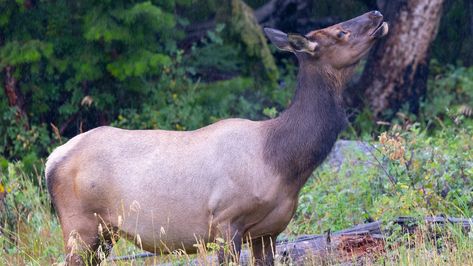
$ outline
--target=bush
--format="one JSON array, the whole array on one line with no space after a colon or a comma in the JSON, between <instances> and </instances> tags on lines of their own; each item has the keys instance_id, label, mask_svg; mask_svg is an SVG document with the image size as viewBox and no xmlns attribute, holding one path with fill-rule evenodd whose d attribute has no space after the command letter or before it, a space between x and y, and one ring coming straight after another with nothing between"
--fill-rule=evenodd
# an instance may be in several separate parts
<instances>
[{"instance_id":1,"label":"bush","mask_svg":"<svg viewBox=\"0 0 473 266\"><path fill-rule=\"evenodd\" d=\"M444 67L434 60L431 61L431 78L429 79L427 97L423 102L421 106L421 113L420 120L425 121L426 125L432 124L437 127L444 127L449 126L453 123L459 124L461 121L472 124L473 122L469 117L473 117L473 67L456 67L449 65Z\"/></svg>"},{"instance_id":2,"label":"bush","mask_svg":"<svg viewBox=\"0 0 473 266\"><path fill-rule=\"evenodd\" d=\"M14 160L23 160L26 167L31 171L33 164L37 163L40 156L45 156L51 145L51 140L49 136L49 133L44 124L32 125L28 128L25 128L25 124L17 114L16 108L7 108L0 119L0 135L3 136L0 140L0 154Z\"/></svg>"},{"instance_id":3,"label":"bush","mask_svg":"<svg viewBox=\"0 0 473 266\"><path fill-rule=\"evenodd\" d=\"M379 136L379 143L367 144L374 145L372 153L354 152L345 155L346 160L340 169L332 167L326 164L320 167L302 190L300 198L300 204L295 217L289 228L291 234L321 233L329 229L338 230L368 221L381 219L387 221L400 216L409 216L444 215L458 217L471 217L473 213L473 139L471 135L473 127L456 127L446 128L434 136L430 136L416 125L403 130L397 126Z\"/></svg>"},{"instance_id":4,"label":"bush","mask_svg":"<svg viewBox=\"0 0 473 266\"><path fill-rule=\"evenodd\" d=\"M253 91L253 83L251 79L245 78L236 78L231 80L216 82L208 84L202 83L193 84L189 81L175 83L173 90L164 90L157 88L151 99L139 109L123 109L117 119L112 125L125 128L189 130L193 130L217 121L223 118L234 117L261 118L261 111L262 107L257 96L253 98L241 96L247 94L258 93ZM156 86L162 86L162 84Z\"/></svg>"}]
</instances>

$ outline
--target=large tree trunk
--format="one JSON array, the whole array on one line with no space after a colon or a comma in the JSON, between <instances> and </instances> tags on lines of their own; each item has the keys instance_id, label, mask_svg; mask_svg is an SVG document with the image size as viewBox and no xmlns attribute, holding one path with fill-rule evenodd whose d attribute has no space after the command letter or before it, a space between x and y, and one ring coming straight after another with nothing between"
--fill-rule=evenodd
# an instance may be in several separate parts
<instances>
[{"instance_id":1,"label":"large tree trunk","mask_svg":"<svg viewBox=\"0 0 473 266\"><path fill-rule=\"evenodd\" d=\"M369 105L375 117L379 119L386 110L391 110L391 115L395 114L400 108L407 104L411 112L418 112L419 102L425 94L428 74L429 48L437 33L442 11L443 0L395 0L391 1L379 1L381 9L390 26L390 32L387 37L380 41L373 50L368 59L365 69L359 82L347 90L347 105L358 108L362 103Z\"/></svg>"}]
</instances>

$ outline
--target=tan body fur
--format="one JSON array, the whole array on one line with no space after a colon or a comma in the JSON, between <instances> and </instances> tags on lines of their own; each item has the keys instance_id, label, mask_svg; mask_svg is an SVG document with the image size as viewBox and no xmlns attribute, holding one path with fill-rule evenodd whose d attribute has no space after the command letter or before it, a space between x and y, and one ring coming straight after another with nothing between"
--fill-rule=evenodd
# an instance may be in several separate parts
<instances>
[{"instance_id":1,"label":"tan body fur","mask_svg":"<svg viewBox=\"0 0 473 266\"><path fill-rule=\"evenodd\" d=\"M51 165L55 165L56 174L68 178L55 181L60 189L52 189L53 197L69 198L58 203L60 217L81 216L88 215L87 220L94 220L94 212L109 226L115 227L131 237L139 233L144 248L151 251L169 248L184 248L192 252L197 239L210 240L217 232L215 225L233 224L237 220L243 230L255 237L283 230L292 216L296 203L295 191L289 191L273 169L263 161L264 131L264 122L256 122L240 119L228 119L195 131L183 132L156 130L125 130L108 127L101 127L75 137L49 158L46 172L50 171ZM277 222L272 216L278 217Z\"/></svg>"}]
</instances>

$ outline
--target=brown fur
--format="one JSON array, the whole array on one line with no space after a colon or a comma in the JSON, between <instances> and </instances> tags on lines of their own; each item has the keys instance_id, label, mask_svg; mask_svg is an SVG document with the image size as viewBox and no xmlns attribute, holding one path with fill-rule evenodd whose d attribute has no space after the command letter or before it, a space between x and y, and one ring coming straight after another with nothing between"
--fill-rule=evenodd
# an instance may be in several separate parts
<instances>
[{"instance_id":1,"label":"brown fur","mask_svg":"<svg viewBox=\"0 0 473 266\"><path fill-rule=\"evenodd\" d=\"M313 69L313 66L301 64L298 79L298 86L291 106L276 119L271 122L267 129L268 136L266 141L265 158L271 164L284 176L288 177L288 182L295 186L297 191L305 182L316 166L322 162L330 151L339 133L346 126L346 118L340 102L337 86L340 80L334 80L324 72L320 72L317 68Z\"/></svg>"}]
</instances>

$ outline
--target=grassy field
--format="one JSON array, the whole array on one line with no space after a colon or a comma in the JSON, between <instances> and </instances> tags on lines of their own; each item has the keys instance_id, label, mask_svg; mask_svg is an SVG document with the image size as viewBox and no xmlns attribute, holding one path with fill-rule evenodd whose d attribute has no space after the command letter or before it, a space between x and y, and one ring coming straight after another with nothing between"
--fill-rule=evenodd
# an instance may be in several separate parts
<instances>
[{"instance_id":1,"label":"grassy field","mask_svg":"<svg viewBox=\"0 0 473 266\"><path fill-rule=\"evenodd\" d=\"M473 145L472 128L458 127L446 129L434 136L429 136L414 125L406 128L395 128L372 139L371 152L367 153L354 150L345 153L342 165L323 164L313 175L301 192L299 208L291 223L281 237L290 238L303 234L320 234L328 230L336 231L371 220L381 220L389 227L389 221L398 216L421 217L431 215L443 215L459 217L473 217ZM1 230L0 235L0 265L51 265L63 262L63 246L60 226L53 211L46 191L41 167L28 169L20 163L1 161L0 191L5 197L0 205ZM464 232L450 225L434 238L429 230L421 230L411 235L403 234L393 229L393 235L385 241L385 252L376 257L357 260L367 265L473 265L473 232ZM157 257L117 262L104 262L104 265L135 265L168 262L175 264L184 263L196 257L181 252L161 258ZM112 252L114 256L136 254L142 251L125 241L119 241ZM209 244L198 256L212 255L217 249Z\"/></svg>"}]
</instances>

